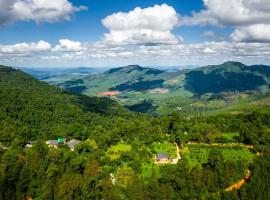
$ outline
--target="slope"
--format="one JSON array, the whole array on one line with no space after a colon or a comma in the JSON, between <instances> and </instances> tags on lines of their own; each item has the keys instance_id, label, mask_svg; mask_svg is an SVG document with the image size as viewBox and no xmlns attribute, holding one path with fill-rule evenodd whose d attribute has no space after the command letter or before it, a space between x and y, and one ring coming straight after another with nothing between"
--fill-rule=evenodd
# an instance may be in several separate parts
<instances>
[{"instance_id":1,"label":"slope","mask_svg":"<svg viewBox=\"0 0 270 200\"><path fill-rule=\"evenodd\" d=\"M46 138L60 136L76 135L82 138L98 125L105 125L109 128L112 125L111 120L115 117L125 116L129 113L116 102L106 98L90 97L81 95L77 95L64 91L63 89L48 85L47 83L39 81L19 70L16 70L9 67L0 66L0 140L6 142L19 138L23 140L28 140L40 138Z\"/></svg>"}]
</instances>

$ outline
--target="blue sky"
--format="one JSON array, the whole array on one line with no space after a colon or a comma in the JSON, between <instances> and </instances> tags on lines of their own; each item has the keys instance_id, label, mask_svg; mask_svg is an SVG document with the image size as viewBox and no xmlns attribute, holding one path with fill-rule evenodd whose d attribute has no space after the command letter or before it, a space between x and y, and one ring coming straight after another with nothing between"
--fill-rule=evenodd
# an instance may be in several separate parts
<instances>
[{"instance_id":1,"label":"blue sky","mask_svg":"<svg viewBox=\"0 0 270 200\"><path fill-rule=\"evenodd\" d=\"M69 1L76 5L84 5L88 7L87 11L80 12L72 15L72 20L55 23L45 23L37 24L33 21L21 22L20 21L10 25L0 28L0 44L9 44L21 42L33 42L42 39L56 44L60 38L69 38L73 40L78 40L84 42L94 42L98 40L102 37L103 33L107 31L105 27L101 24L101 20L112 13L120 12L127 12L134 9L136 7L146 8L157 4L160 5L164 3L174 7L177 12L189 15L191 11L198 11L203 8L202 0L172 0L168 1L138 0L96 0L92 1L78 0ZM199 36L202 40L200 33L205 27L188 27L182 30L178 29L173 30L177 34L181 34L190 41L197 41Z\"/></svg>"},{"instance_id":2,"label":"blue sky","mask_svg":"<svg viewBox=\"0 0 270 200\"><path fill-rule=\"evenodd\" d=\"M266 0L259 0L255 2L250 0L165 0L161 1L145 0L58 0L3 0L0 4L0 63L15 66L40 67L73 67L84 66L93 67L104 66L108 67L115 66L121 66L129 64L139 64L145 66L187 66L191 65L198 66L221 63L227 60L237 60L249 64L261 63L269 64L270 48L269 44L270 40L270 8L266 4Z\"/></svg>"}]
</instances>

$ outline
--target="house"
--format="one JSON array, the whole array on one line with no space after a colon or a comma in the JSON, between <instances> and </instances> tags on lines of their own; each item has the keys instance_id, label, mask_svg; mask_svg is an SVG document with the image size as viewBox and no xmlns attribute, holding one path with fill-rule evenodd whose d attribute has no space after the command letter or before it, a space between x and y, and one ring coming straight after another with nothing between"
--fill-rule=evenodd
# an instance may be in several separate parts
<instances>
[{"instance_id":1,"label":"house","mask_svg":"<svg viewBox=\"0 0 270 200\"><path fill-rule=\"evenodd\" d=\"M160 164L164 163L168 163L172 161L171 160L170 156L164 153L160 153L162 154L158 154L156 157L156 162Z\"/></svg>"},{"instance_id":2,"label":"house","mask_svg":"<svg viewBox=\"0 0 270 200\"><path fill-rule=\"evenodd\" d=\"M52 147L57 148L58 146L58 140L48 140L47 142L46 140L46 145L47 143L48 147Z\"/></svg>"},{"instance_id":3,"label":"house","mask_svg":"<svg viewBox=\"0 0 270 200\"><path fill-rule=\"evenodd\" d=\"M56 139L58 140L50 140L46 141L46 145L47 143L48 147L52 147L56 148L59 146L57 145L64 144L66 143L66 139L60 138Z\"/></svg>"},{"instance_id":4,"label":"house","mask_svg":"<svg viewBox=\"0 0 270 200\"><path fill-rule=\"evenodd\" d=\"M71 140L66 143L71 150L74 151L75 146L81 142L82 141L75 139L73 139Z\"/></svg>"}]
</instances>

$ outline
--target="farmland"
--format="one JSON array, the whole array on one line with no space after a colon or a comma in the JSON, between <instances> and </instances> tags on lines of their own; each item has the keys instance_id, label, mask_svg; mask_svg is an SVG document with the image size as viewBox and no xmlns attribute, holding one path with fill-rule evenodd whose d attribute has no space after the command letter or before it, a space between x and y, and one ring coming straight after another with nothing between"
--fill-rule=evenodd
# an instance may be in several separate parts
<instances>
[{"instance_id":1,"label":"farmland","mask_svg":"<svg viewBox=\"0 0 270 200\"><path fill-rule=\"evenodd\" d=\"M207 163L208 159L208 156L211 149L215 149L221 152L225 160L230 160L237 161L237 160L246 162L247 163L251 163L255 156L255 154L251 152L248 148L239 147L221 146L210 146L204 145L188 144L184 152L183 150L181 156L185 157L188 161L191 166L200 165Z\"/></svg>"}]
</instances>

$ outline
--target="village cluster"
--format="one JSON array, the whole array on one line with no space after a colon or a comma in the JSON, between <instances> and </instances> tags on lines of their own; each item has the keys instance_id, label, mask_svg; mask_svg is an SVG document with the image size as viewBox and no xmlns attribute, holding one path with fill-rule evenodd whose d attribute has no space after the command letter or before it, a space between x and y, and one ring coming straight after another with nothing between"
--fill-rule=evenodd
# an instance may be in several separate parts
<instances>
[{"instance_id":1,"label":"village cluster","mask_svg":"<svg viewBox=\"0 0 270 200\"><path fill-rule=\"evenodd\" d=\"M46 145L47 143L48 147L51 147L58 148L59 145L64 145L66 144L70 149L70 150L74 151L76 145L80 143L81 141L76 139L72 139L68 141L64 138L59 138L56 140L50 140L46 141ZM32 142L28 142L25 146L27 148L31 148L33 146L34 142L30 141Z\"/></svg>"}]
</instances>

